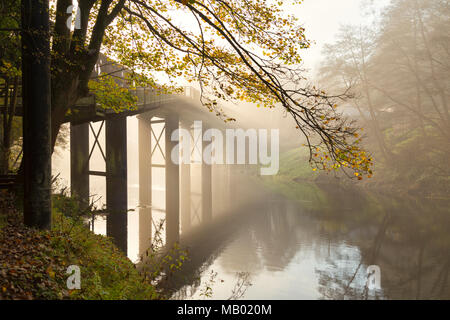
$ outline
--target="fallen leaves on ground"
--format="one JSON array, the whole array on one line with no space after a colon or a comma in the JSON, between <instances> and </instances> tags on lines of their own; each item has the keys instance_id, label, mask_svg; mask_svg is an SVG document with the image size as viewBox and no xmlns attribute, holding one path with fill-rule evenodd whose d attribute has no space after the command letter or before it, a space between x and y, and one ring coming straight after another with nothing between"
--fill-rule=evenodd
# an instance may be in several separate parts
<instances>
[{"instance_id":1,"label":"fallen leaves on ground","mask_svg":"<svg viewBox=\"0 0 450 320\"><path fill-rule=\"evenodd\" d=\"M0 205L1 214L7 219L0 230L0 300L7 299L59 299L67 297L68 293L64 286L65 282L64 279L65 269L60 258L52 255L52 249L49 234L45 232L39 232L33 229L25 227L21 221L21 217L13 206L6 200L2 199Z\"/></svg>"}]
</instances>

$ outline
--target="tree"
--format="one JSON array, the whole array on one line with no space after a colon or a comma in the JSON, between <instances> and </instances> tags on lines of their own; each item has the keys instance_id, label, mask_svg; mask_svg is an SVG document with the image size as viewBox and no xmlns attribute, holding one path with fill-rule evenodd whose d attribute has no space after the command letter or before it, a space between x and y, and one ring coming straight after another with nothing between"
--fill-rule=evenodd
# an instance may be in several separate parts
<instances>
[{"instance_id":1,"label":"tree","mask_svg":"<svg viewBox=\"0 0 450 320\"><path fill-rule=\"evenodd\" d=\"M378 42L377 53L374 57L374 62L381 67L371 82L374 89L382 93L398 109L404 110L424 128L428 126L433 128L443 139L444 144L450 140L450 114L448 101L449 95L448 87L450 79L448 75L449 65L449 55L448 46L450 42L449 36L443 31L448 29L449 25L450 7L448 1L442 0L410 1L397 0L392 5L384 17L385 29Z\"/></svg>"},{"instance_id":2,"label":"tree","mask_svg":"<svg viewBox=\"0 0 450 320\"><path fill-rule=\"evenodd\" d=\"M27 0L22 0L21 6L22 30L22 68L23 126L23 143L24 197L24 221L26 225L48 230L51 226L51 153L50 72L50 35L49 4L48 0L31 1Z\"/></svg>"},{"instance_id":3,"label":"tree","mask_svg":"<svg viewBox=\"0 0 450 320\"><path fill-rule=\"evenodd\" d=\"M217 99L244 100L261 104L267 107L284 107L293 118L297 127L306 138L310 151L311 162L317 167L329 170L348 166L359 178L370 170L371 158L357 145L360 141L357 128L336 111L336 100L345 99L345 95L329 96L321 90L306 84L301 67L300 51L310 45L304 34L304 30L294 16L284 16L279 4L270 4L266 1L238 1L212 0L207 2L190 0L141 1L137 0L79 0L80 24L73 32L67 28L67 8L72 4L71 0L53 1L54 17L52 52L52 141L54 145L61 124L69 108L80 98L88 93L89 81L100 51L131 70L139 70L139 75L135 72L130 79L140 84L155 85L154 74L162 71L170 78L183 76L191 81L198 81L202 89L202 102L213 112L230 121L218 107ZM184 15L182 21L191 19L195 27L183 27L174 16ZM302 1L293 1L296 5Z\"/></svg>"},{"instance_id":4,"label":"tree","mask_svg":"<svg viewBox=\"0 0 450 320\"><path fill-rule=\"evenodd\" d=\"M349 25L342 26L336 43L327 45L324 50L326 62L321 69L322 77L329 81L333 79L349 90L362 93L351 100L358 110L361 116L369 126L374 134L380 151L384 158L387 159L391 156L390 151L387 147L380 126L378 116L378 111L374 102L374 94L371 90L368 78L376 67L370 58L374 54L376 46L377 34L367 26L354 26ZM365 115L364 110L368 110L368 117Z\"/></svg>"},{"instance_id":5,"label":"tree","mask_svg":"<svg viewBox=\"0 0 450 320\"><path fill-rule=\"evenodd\" d=\"M2 118L2 135L0 143L0 174L8 174L10 167L10 156L13 139L19 135L19 127L14 121L14 117L16 110L18 100L20 79L21 75L20 48L20 39L19 34L16 30L20 25L20 17L19 2L15 0L6 0L0 4L0 29L9 29L8 31L0 32L0 67L0 81L2 102L1 105L2 110L1 114Z\"/></svg>"},{"instance_id":6,"label":"tree","mask_svg":"<svg viewBox=\"0 0 450 320\"><path fill-rule=\"evenodd\" d=\"M450 107L448 102L450 95L449 51L450 38L447 31L450 26L450 3L446 0L428 0L420 1L394 0L383 10L379 24L374 30L357 26L349 26L340 34L336 43L327 47L327 54L323 70L324 78L331 87L344 88L351 86L356 98L351 101L359 109L364 120L376 121L379 126L369 126L370 134L375 138L380 153L374 155L386 161L382 165L385 182L428 194L441 193L445 194L449 187L448 179L450 172L446 160L450 153Z\"/></svg>"}]
</instances>

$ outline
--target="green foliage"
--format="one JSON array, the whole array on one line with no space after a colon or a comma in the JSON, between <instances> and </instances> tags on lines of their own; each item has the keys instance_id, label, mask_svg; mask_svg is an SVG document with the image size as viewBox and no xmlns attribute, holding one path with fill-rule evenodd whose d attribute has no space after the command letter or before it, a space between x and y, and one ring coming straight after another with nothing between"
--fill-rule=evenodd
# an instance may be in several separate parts
<instances>
[{"instance_id":1,"label":"green foliage","mask_svg":"<svg viewBox=\"0 0 450 320\"><path fill-rule=\"evenodd\" d=\"M101 235L94 234L84 225L80 222L75 222L69 218L65 217L55 209L54 214L54 229L52 232L52 246L55 251L55 254L64 257L64 264L69 265L73 264L79 266L81 270L81 290L68 291L71 299L154 299L158 297L153 287L147 282L143 278L138 272L132 262L116 247L115 247L110 239Z\"/></svg>"},{"instance_id":2,"label":"green foliage","mask_svg":"<svg viewBox=\"0 0 450 320\"><path fill-rule=\"evenodd\" d=\"M279 175L289 177L293 179L300 179L315 180L313 179L319 175L314 173L314 172L308 164L309 151L306 147L301 147L290 150L281 154Z\"/></svg>"},{"instance_id":3,"label":"green foliage","mask_svg":"<svg viewBox=\"0 0 450 320\"><path fill-rule=\"evenodd\" d=\"M203 284L203 286L200 291L200 296L206 298L211 298L213 294L213 290L212 288L215 282L218 275L218 273L213 270L211 270L208 280Z\"/></svg>"},{"instance_id":4,"label":"green foliage","mask_svg":"<svg viewBox=\"0 0 450 320\"><path fill-rule=\"evenodd\" d=\"M439 138L431 127L427 132L427 136L424 136L422 130L419 128L410 129L406 131L398 130L395 126L385 132L386 141L392 146L392 162L380 161L378 165L380 166L373 182L373 187L399 193L408 193L423 196L421 197L447 198L450 191L450 176L447 166L442 162L450 151L447 145L439 143Z\"/></svg>"},{"instance_id":5,"label":"green foliage","mask_svg":"<svg viewBox=\"0 0 450 320\"><path fill-rule=\"evenodd\" d=\"M177 242L170 247L165 247L161 236L164 229L164 220L162 219L155 227L155 231L150 246L140 258L139 269L141 274L145 277L146 281L150 281L153 285L162 287L171 280L175 273L181 269L183 265L188 259L188 251L180 246ZM171 293L167 292L165 293L168 295Z\"/></svg>"},{"instance_id":6,"label":"green foliage","mask_svg":"<svg viewBox=\"0 0 450 320\"><path fill-rule=\"evenodd\" d=\"M21 76L21 70L16 66L15 66L9 61L3 59L1 60L0 61L0 74L8 78L12 78L16 76Z\"/></svg>"},{"instance_id":7,"label":"green foliage","mask_svg":"<svg viewBox=\"0 0 450 320\"><path fill-rule=\"evenodd\" d=\"M348 25L341 28L335 43L325 46L325 58L320 72L322 81L335 90L347 89L352 91L354 96L346 107L348 111L359 114L358 120L368 129L364 147L374 151L373 155L377 162L373 181L364 182L364 185L383 189L388 192L410 192L424 196L448 197L450 191L448 159L450 152L449 108L448 101L450 96L448 91L449 75L449 53L447 49L450 42L448 35L450 11L448 9L448 1L438 0L409 1L393 0L387 7L383 8L380 16L370 15L377 23L370 26Z\"/></svg>"},{"instance_id":8,"label":"green foliage","mask_svg":"<svg viewBox=\"0 0 450 320\"><path fill-rule=\"evenodd\" d=\"M132 110L136 108L136 104L138 100L137 96L135 96L129 88L124 87L117 83L113 77L107 75L103 75L97 80L91 80L88 85L91 92L95 94L96 98L96 102L104 109L111 109L117 112L125 110Z\"/></svg>"},{"instance_id":9,"label":"green foliage","mask_svg":"<svg viewBox=\"0 0 450 320\"><path fill-rule=\"evenodd\" d=\"M54 208L53 215L53 225L51 242L56 254L64 257L65 265L78 265L81 270L81 290L75 290L68 292L71 299L154 299L158 297L154 288L136 269L133 263L115 246L110 238L95 234L88 229L85 222L92 217L92 205L83 208L77 199L65 196L65 192L63 188L60 193L54 196L53 201Z\"/></svg>"},{"instance_id":10,"label":"green foliage","mask_svg":"<svg viewBox=\"0 0 450 320\"><path fill-rule=\"evenodd\" d=\"M273 176L261 177L261 182L268 188L274 192L281 194L300 203L307 208L313 209L319 207L328 206L327 198L321 189L317 186L321 181L330 179L331 177L325 173L313 171L307 161L308 157L308 149L304 147L293 149L283 153L280 158L280 169L277 175Z\"/></svg>"},{"instance_id":11,"label":"green foliage","mask_svg":"<svg viewBox=\"0 0 450 320\"><path fill-rule=\"evenodd\" d=\"M447 198L450 191L450 178L447 168L442 166L442 160L449 152L446 145L438 144L439 140L432 128L427 127L427 136L423 136L422 128L417 128L405 130L394 124L383 132L384 139L391 146L392 158L389 162L382 158L377 161L376 172L372 179L360 182L358 186L390 194L404 194L408 193L422 197L441 198ZM318 196L314 201L325 201L326 198L320 190L313 190L322 183L334 185L338 189L349 185L346 179L337 179L332 175L326 175L320 172L313 172L306 162L307 156L307 149L291 149L280 156L280 170L277 176L262 179L269 187L294 199L314 199L310 195ZM373 140L368 148L376 148Z\"/></svg>"},{"instance_id":12,"label":"green foliage","mask_svg":"<svg viewBox=\"0 0 450 320\"><path fill-rule=\"evenodd\" d=\"M67 196L64 187L54 198L53 232L55 235L52 240L55 249L66 257L66 261L80 266L82 275L82 290L71 292L71 298L80 299L157 299L164 298L160 292L155 289L160 284L171 279L174 274L179 271L188 258L188 252L177 244L169 248L165 247L162 238L164 219L157 225L149 247L141 258L141 262L138 268L119 250L115 247L109 238L94 234L86 227L85 222L95 216L93 204L86 207L81 207L77 198Z\"/></svg>"},{"instance_id":13,"label":"green foliage","mask_svg":"<svg viewBox=\"0 0 450 320\"><path fill-rule=\"evenodd\" d=\"M0 32L0 84L3 77L4 78L11 78L21 75L20 64L20 40L19 33L13 30L20 28L20 1L14 0L3 0L0 4L0 29L5 29Z\"/></svg>"}]
</instances>

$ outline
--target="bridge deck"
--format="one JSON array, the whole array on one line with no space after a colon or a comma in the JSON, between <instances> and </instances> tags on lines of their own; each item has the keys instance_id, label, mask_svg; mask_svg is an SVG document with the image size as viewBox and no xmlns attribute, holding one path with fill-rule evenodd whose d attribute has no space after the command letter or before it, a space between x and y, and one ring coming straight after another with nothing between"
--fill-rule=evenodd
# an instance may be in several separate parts
<instances>
[{"instance_id":1,"label":"bridge deck","mask_svg":"<svg viewBox=\"0 0 450 320\"><path fill-rule=\"evenodd\" d=\"M93 95L79 99L74 107L71 108L66 116L65 121L74 124L79 124L89 122L93 122L120 117L126 117L140 114L166 107L171 104L177 104L190 100L199 104L199 96L197 91L191 87L185 87L181 94L163 94L157 93L153 88L138 88L132 91L138 99L135 108L116 112L113 110L102 108ZM23 116L22 98L18 96L18 99L14 114L19 117ZM0 97L0 113L5 113L4 97ZM189 109L198 109L191 102Z\"/></svg>"}]
</instances>

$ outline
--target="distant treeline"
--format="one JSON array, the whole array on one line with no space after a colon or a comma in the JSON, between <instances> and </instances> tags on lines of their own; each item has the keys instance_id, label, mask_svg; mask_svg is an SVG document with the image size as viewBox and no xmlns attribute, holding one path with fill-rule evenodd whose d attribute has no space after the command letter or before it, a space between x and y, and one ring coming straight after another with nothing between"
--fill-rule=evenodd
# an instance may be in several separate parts
<instances>
[{"instance_id":1,"label":"distant treeline","mask_svg":"<svg viewBox=\"0 0 450 320\"><path fill-rule=\"evenodd\" d=\"M370 5L368 19L374 23L361 26L349 25L342 26L336 42L325 47L324 52L326 57L321 68L321 81L332 91L340 91L350 89L354 97L348 101L348 106L356 109L360 116L361 125L366 129L366 144L375 157L375 174L370 183L385 188L437 196L450 195L450 113L449 109L450 83L450 2L446 0L394 0L379 14L373 14Z\"/></svg>"}]
</instances>

